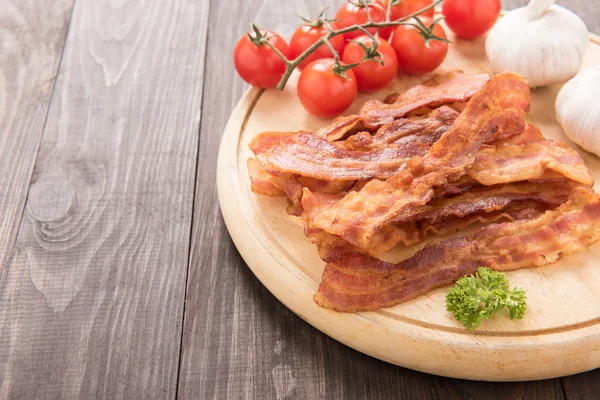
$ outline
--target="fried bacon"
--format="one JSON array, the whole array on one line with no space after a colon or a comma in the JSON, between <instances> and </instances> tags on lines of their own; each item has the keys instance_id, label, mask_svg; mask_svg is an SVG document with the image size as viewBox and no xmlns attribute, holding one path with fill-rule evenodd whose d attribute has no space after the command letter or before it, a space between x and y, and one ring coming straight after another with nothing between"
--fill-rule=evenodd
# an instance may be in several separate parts
<instances>
[{"instance_id":1,"label":"fried bacon","mask_svg":"<svg viewBox=\"0 0 600 400\"><path fill-rule=\"evenodd\" d=\"M540 202L530 201L518 201L511 204L505 208L497 211L485 212L480 212L462 217L455 216L441 219L432 223L425 221L419 224L419 232L422 237L432 237L453 234L470 226L475 224L484 225L496 222L532 219L537 217L545 212L554 208L553 204L545 204Z\"/></svg>"},{"instance_id":2,"label":"fried bacon","mask_svg":"<svg viewBox=\"0 0 600 400\"><path fill-rule=\"evenodd\" d=\"M351 247L355 251L371 254L387 252L400 243L407 246L421 242L428 237L452 233L475 223L493 222L501 219L508 220L519 219L527 217L519 213L524 209L536 208L545 210L557 207L565 202L576 183L565 179L559 179L540 182L521 182L495 186L490 188L481 186L470 189L458 196L448 198L442 197L433 199L424 205L407 208L375 235L369 247L360 247L332 234L336 239L323 235L323 230L316 227L311 221L320 213L336 204L344 196L340 194L332 194L314 193L305 187L302 199L302 207L305 211L306 232L311 241L322 247L340 246Z\"/></svg>"},{"instance_id":3,"label":"fried bacon","mask_svg":"<svg viewBox=\"0 0 600 400\"><path fill-rule=\"evenodd\" d=\"M434 223L449 217L463 217L483 212L487 213L505 209L516 202L533 201L553 206L558 206L566 201L571 190L575 186L573 182L566 180L555 180L557 181L531 182L520 182L490 187L479 186L469 190L461 195L449 198L435 198L423 206L407 209L394 219L394 223L400 223L410 221L426 221L430 223Z\"/></svg>"},{"instance_id":4,"label":"fried bacon","mask_svg":"<svg viewBox=\"0 0 600 400\"><path fill-rule=\"evenodd\" d=\"M316 134L332 142L338 140L343 139L353 134L366 130L373 131L383 125L405 116L414 111L425 107L434 108L447 104L463 103L469 100L475 93L479 91L490 78L488 74L481 74L477 75L451 75L455 78L450 80L443 79L441 84L433 86L429 84L420 85L410 89L401 95L393 97L394 102L390 104L378 101L367 101L358 114L336 118L331 124L318 130Z\"/></svg>"},{"instance_id":5,"label":"fried bacon","mask_svg":"<svg viewBox=\"0 0 600 400\"><path fill-rule=\"evenodd\" d=\"M400 120L383 128L373 136L364 131L365 138L360 135L354 135L341 145L334 145L315 135L305 132L286 133L276 132L264 132L254 138L250 145L251 150L255 153L260 164L253 166L251 174L253 178L253 189L256 193L270 195L281 195L282 191L268 185L269 176L275 173L273 180L278 180L284 174L292 174L307 178L326 180L330 182L354 180L386 179L401 169L411 157L427 154L432 145L449 129L459 113L446 106L432 112L430 117L419 120Z\"/></svg>"},{"instance_id":6,"label":"fried bacon","mask_svg":"<svg viewBox=\"0 0 600 400\"><path fill-rule=\"evenodd\" d=\"M488 74L481 74L477 75L466 75L458 76L453 79L436 86L421 85L414 87L398 97L393 104L385 104L379 101L367 101L361 109L359 114L365 127L371 129L375 129L382 125L403 117L411 112L423 107L436 108L442 105L465 102L481 90L484 85L490 78Z\"/></svg>"},{"instance_id":7,"label":"fried bacon","mask_svg":"<svg viewBox=\"0 0 600 400\"><path fill-rule=\"evenodd\" d=\"M373 135L369 132L365 131L352 135L341 144L344 148L355 150L367 150L384 147L399 147L408 150L407 154L414 156L426 154L432 144L436 142L444 133L448 131L458 116L458 112L451 108L443 106L435 110L426 118L420 119L400 119L383 126Z\"/></svg>"},{"instance_id":8,"label":"fried bacon","mask_svg":"<svg viewBox=\"0 0 600 400\"><path fill-rule=\"evenodd\" d=\"M539 140L533 143L515 144L508 144L480 149L477 154L475 162L469 172L470 176L482 184L488 185L525 180L538 179L548 171L553 171L568 178L586 185L591 185L595 182L586 167L583 159L576 151L567 146L564 142L552 140Z\"/></svg>"},{"instance_id":9,"label":"fried bacon","mask_svg":"<svg viewBox=\"0 0 600 400\"><path fill-rule=\"evenodd\" d=\"M345 138L355 133L360 132L366 128L359 115L351 115L349 116L339 117L333 120L332 123L325 127L317 130L316 134L321 137L331 142Z\"/></svg>"},{"instance_id":10,"label":"fried bacon","mask_svg":"<svg viewBox=\"0 0 600 400\"><path fill-rule=\"evenodd\" d=\"M536 128L524 122L530 101L529 87L524 79L516 74L504 73L491 79L486 75L448 75L388 98L385 103L368 101L358 115L339 118L315 134L304 132L266 132L255 137L250 146L257 158L248 161L252 190L259 194L288 197L288 213L301 217L307 238L318 246L320 257L327 262L315 301L320 306L339 311L362 311L391 306L452 282L482 265L504 271L553 263L564 255L581 250L600 239L600 196L592 191L593 178L580 156L563 142L545 139ZM475 224L487 225L471 235L442 241L428 245L411 258L396 264L384 262L375 257L399 244L407 246L421 242L428 237L450 234Z\"/></svg>"},{"instance_id":11,"label":"fried bacon","mask_svg":"<svg viewBox=\"0 0 600 400\"><path fill-rule=\"evenodd\" d=\"M488 144L495 146L499 146L503 144L519 145L524 144L533 143L544 139L543 135L537 128L532 125L527 125L525 129L521 134L517 135L510 136L510 137L494 141Z\"/></svg>"},{"instance_id":12,"label":"fried bacon","mask_svg":"<svg viewBox=\"0 0 600 400\"><path fill-rule=\"evenodd\" d=\"M261 167L259 162L255 159L250 158L247 162L248 169L251 181L251 190L255 193L274 197L285 196L286 192L283 188L287 179L289 178L289 174L283 174L283 176L278 176L276 172L270 172L262 168Z\"/></svg>"},{"instance_id":13,"label":"fried bacon","mask_svg":"<svg viewBox=\"0 0 600 400\"><path fill-rule=\"evenodd\" d=\"M405 209L426 204L434 194L434 187L446 184L449 179L462 177L474 163L476 153L481 145L498 133L521 126L521 132L525 126L524 118L530 102L529 88L525 80L516 74L504 73L490 80L481 91L476 94L458 118L452 128L435 143L425 157L413 157L408 164L408 169L385 181L375 180L370 181L358 192L350 192L334 206L318 214L311 222L316 227L338 236L354 246L362 248L370 248L378 231Z\"/></svg>"},{"instance_id":14,"label":"fried bacon","mask_svg":"<svg viewBox=\"0 0 600 400\"><path fill-rule=\"evenodd\" d=\"M398 264L391 264L360 253L345 253L335 260L328 263L323 274L323 280L314 299L319 306L333 310L349 312L372 310L397 304L448 284L467 274L474 273L478 266L484 265L499 271L506 271L554 263L566 255L583 250L600 239L600 197L588 188L578 187L573 190L567 203L555 210L547 212L534 219L495 224L486 227L471 236L451 239L429 245L410 258Z\"/></svg>"},{"instance_id":15,"label":"fried bacon","mask_svg":"<svg viewBox=\"0 0 600 400\"><path fill-rule=\"evenodd\" d=\"M419 232L416 229L416 221L399 222L395 224L391 224L380 230L369 248L359 248L354 246L338 236L329 233L317 227L311 222L317 214L339 202L343 195L315 193L305 187L302 199L302 207L304 211L305 227L305 232L310 241L322 248L327 248L338 247L351 248L355 251L362 251L371 254L388 251L399 243L406 245L410 245L420 242Z\"/></svg>"},{"instance_id":16,"label":"fried bacon","mask_svg":"<svg viewBox=\"0 0 600 400\"><path fill-rule=\"evenodd\" d=\"M343 149L311 133L304 132L282 135L277 133L265 132L254 139L250 146L256 155L256 159L262 164L265 169L286 173L296 174L307 177L332 181L337 180L346 181L350 180L385 179L392 176L405 166L412 153L411 151L400 147L380 148L369 151L355 151ZM262 145L269 142L270 147Z\"/></svg>"},{"instance_id":17,"label":"fried bacon","mask_svg":"<svg viewBox=\"0 0 600 400\"><path fill-rule=\"evenodd\" d=\"M528 180L539 179L545 176L550 172L554 172L556 176L563 176L586 185L591 185L594 181L579 154L562 142L553 140L537 139L537 134L533 136L525 133L514 138L529 137L529 141L508 139L505 143L495 146L482 146L476 154L475 161L468 174L471 179L470 185L477 183L488 185ZM286 195L282 183L277 181L288 179L289 175L275 169L268 171L254 165L251 173L253 185L253 189L256 193L274 196ZM301 175L297 178L304 187L327 193L333 193L350 190L351 185L328 171L320 171L321 176L327 176L327 180L321 180ZM293 172L297 174L313 174L307 163L301 163ZM381 174L377 174L373 177L384 179L388 171L383 170ZM351 163L356 152L345 152L351 155L345 161ZM403 152L408 155L411 151L409 146L403 146ZM398 170L406 163L406 158L397 165ZM461 178L463 182L468 181L466 176ZM269 141L278 145L277 141ZM378 171L375 167L371 171ZM289 139L290 135L284 136ZM532 132L529 127L527 131Z\"/></svg>"}]
</instances>

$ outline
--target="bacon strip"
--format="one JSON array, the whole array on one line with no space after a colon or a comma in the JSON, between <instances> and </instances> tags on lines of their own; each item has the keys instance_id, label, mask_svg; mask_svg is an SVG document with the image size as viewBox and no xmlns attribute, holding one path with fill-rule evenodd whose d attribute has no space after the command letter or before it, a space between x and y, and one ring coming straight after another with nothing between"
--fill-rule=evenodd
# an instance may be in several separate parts
<instances>
[{"instance_id":1,"label":"bacon strip","mask_svg":"<svg viewBox=\"0 0 600 400\"><path fill-rule=\"evenodd\" d=\"M523 134L492 142L493 146L482 146L479 150L473 167L470 172L473 177L465 176L460 179L464 186L471 186L477 182L488 185L511 182L528 179L538 179L553 169L558 175L562 174L587 185L594 181L579 154L560 141L546 140L535 127L528 125ZM364 131L368 139L360 140L361 134L355 135L346 140L346 146L364 149L386 146L386 141L390 141L392 146L401 144L406 155L423 155L438 138L439 133L445 131L450 127L449 123L458 113L446 107L439 107L430 118L419 120L417 125L413 121L401 119L383 127L374 137ZM249 167L255 193L273 196L285 195L277 183L288 176L273 170L269 172L252 158L249 162ZM257 153L268 152L270 148L278 145L280 140L294 134L288 133L268 132L257 136L253 143L253 148ZM332 188L343 186L345 191L350 188L346 185L330 179L315 181L314 185L304 184L305 187L328 186ZM456 190L456 182L436 189L436 198L440 192L460 194L462 190ZM392 126L403 125L404 127L393 131ZM318 191L330 193L336 192L331 189ZM501 148L502 144L514 146ZM423 130L417 130L416 126L421 126ZM304 177L308 183L312 178ZM508 167L512 172L505 172Z\"/></svg>"},{"instance_id":2,"label":"bacon strip","mask_svg":"<svg viewBox=\"0 0 600 400\"><path fill-rule=\"evenodd\" d=\"M444 80L441 84L434 86L425 84L413 87L401 95L395 96L393 105L378 101L367 101L358 114L336 118L331 124L319 130L315 133L331 142L342 139L364 130L373 131L383 125L405 116L414 111L424 107L436 108L442 105L465 102L469 100L475 93L479 91L490 78L488 74L481 74L477 75L459 75L448 81Z\"/></svg>"},{"instance_id":3,"label":"bacon strip","mask_svg":"<svg viewBox=\"0 0 600 400\"><path fill-rule=\"evenodd\" d=\"M332 194L314 193L305 188L302 198L302 207L305 211L306 226L305 231L310 240L322 247L338 246L351 247L353 251L371 254L387 252L400 243L407 246L422 242L426 237L451 233L475 223L490 223L501 219L510 220L524 218L515 214L525 209L538 208L549 209L554 208L566 202L569 194L576 183L563 179L540 182L522 182L496 186L491 188L479 187L470 190L458 196L449 198L435 198L425 205L406 209L389 224L375 235L370 246L366 248L357 247L334 235L327 236L310 222L313 218L325 209L333 206L344 196L340 194Z\"/></svg>"},{"instance_id":4,"label":"bacon strip","mask_svg":"<svg viewBox=\"0 0 600 400\"><path fill-rule=\"evenodd\" d=\"M474 224L485 225L496 222L520 220L536 218L545 212L554 208L552 205L531 201L518 201L498 211L484 212L480 212L463 217L450 217L441 219L432 223L425 221L420 223L418 228L422 238L453 234Z\"/></svg>"},{"instance_id":5,"label":"bacon strip","mask_svg":"<svg viewBox=\"0 0 600 400\"><path fill-rule=\"evenodd\" d=\"M410 151L406 154L413 156L426 154L432 144L438 140L443 134L449 130L456 119L460 114L451 108L443 106L433 111L427 118L415 120L409 119L400 119L381 127L374 135L365 131L353 135L340 144L345 148L355 150L367 150L389 146L399 147Z\"/></svg>"},{"instance_id":6,"label":"bacon strip","mask_svg":"<svg viewBox=\"0 0 600 400\"><path fill-rule=\"evenodd\" d=\"M488 143L493 146L499 146L503 144L519 145L533 143L539 141L544 140L542 133L534 126L529 124L521 134L511 136L508 138L498 140Z\"/></svg>"},{"instance_id":7,"label":"bacon strip","mask_svg":"<svg viewBox=\"0 0 600 400\"><path fill-rule=\"evenodd\" d=\"M405 166L407 160L412 154L412 150L398 147L394 148L381 148L368 151L355 151L343 149L311 133L305 132L298 132L293 134L279 135L279 133L266 132L259 135L251 142L250 147L265 169L286 173L296 174L308 177L332 181L337 180L364 180L376 178L385 179L392 176ZM269 143L270 147L263 145Z\"/></svg>"},{"instance_id":8,"label":"bacon strip","mask_svg":"<svg viewBox=\"0 0 600 400\"><path fill-rule=\"evenodd\" d=\"M436 108L444 104L449 104L468 101L474 95L481 90L484 85L490 78L488 74L481 74L477 75L461 75L451 80L436 86L419 85L410 89L398 97L393 104L385 104L379 101L367 101L361 109L359 114L366 128L375 129L384 124L389 123L397 119L405 116L411 112L423 107Z\"/></svg>"},{"instance_id":9,"label":"bacon strip","mask_svg":"<svg viewBox=\"0 0 600 400\"><path fill-rule=\"evenodd\" d=\"M303 212L301 201L304 187L314 192L323 193L335 193L339 196L351 189L355 185L355 181L327 181L264 169L256 159L249 158L247 162L251 183L251 189L254 193L274 197L280 197L284 196L288 198L288 204L287 212L291 215L301 216Z\"/></svg>"},{"instance_id":10,"label":"bacon strip","mask_svg":"<svg viewBox=\"0 0 600 400\"><path fill-rule=\"evenodd\" d=\"M553 171L568 178L586 185L592 185L594 181L581 156L574 150L567 146L564 142L552 140L539 140L533 143L519 144L506 144L495 147L483 148L477 153L476 160L469 172L470 176L482 184L488 185L540 178L548 171Z\"/></svg>"},{"instance_id":11,"label":"bacon strip","mask_svg":"<svg viewBox=\"0 0 600 400\"><path fill-rule=\"evenodd\" d=\"M558 181L532 182L520 182L490 187L476 187L458 196L449 198L435 198L425 205L405 210L394 219L394 223L400 223L410 221L426 221L430 223L434 223L448 217L463 217L483 212L487 213L505 209L514 202L533 201L553 206L557 206L564 203L575 184L567 180L556 180Z\"/></svg>"},{"instance_id":12,"label":"bacon strip","mask_svg":"<svg viewBox=\"0 0 600 400\"><path fill-rule=\"evenodd\" d=\"M277 176L275 172L270 172L262 168L257 160L250 157L247 161L248 169L251 181L251 189L254 193L264 195L275 197L287 195L282 188L285 186L285 181L289 178L289 174L282 177Z\"/></svg>"},{"instance_id":13,"label":"bacon strip","mask_svg":"<svg viewBox=\"0 0 600 400\"><path fill-rule=\"evenodd\" d=\"M362 248L370 248L378 230L407 208L425 204L433 197L433 187L445 184L449 179L462 177L475 161L475 154L481 145L497 133L508 127L522 126L521 130L525 128L524 117L529 107L530 97L529 88L525 80L516 74L504 73L490 80L483 89L474 96L451 129L438 140L424 158L416 157L409 161L408 166L411 172L404 171L386 181L373 180L369 182L358 192L350 192L336 205L321 212L311 222L316 227L338 236L354 246Z\"/></svg>"},{"instance_id":14,"label":"bacon strip","mask_svg":"<svg viewBox=\"0 0 600 400\"><path fill-rule=\"evenodd\" d=\"M472 236L450 239L427 246L413 257L398 264L392 264L358 253L347 253L328 263L323 274L323 279L314 300L321 307L344 312L366 311L395 305L450 283L464 275L474 273L478 266L484 265L499 271L506 271L554 263L564 256L582 250L600 240L600 197L588 188L579 187L572 191L569 201L554 211L549 211L534 219L495 224L482 229Z\"/></svg>"},{"instance_id":15,"label":"bacon strip","mask_svg":"<svg viewBox=\"0 0 600 400\"><path fill-rule=\"evenodd\" d=\"M349 116L344 116L336 118L327 126L317 130L316 135L326 139L327 141L331 142L342 139L366 129L359 115L351 115Z\"/></svg>"},{"instance_id":16,"label":"bacon strip","mask_svg":"<svg viewBox=\"0 0 600 400\"><path fill-rule=\"evenodd\" d=\"M522 201L510 205L506 209L486 213L482 212L463 217L451 217L443 219L431 224L425 221L418 222L416 229L414 226L405 228L400 227L397 229L404 229L408 238L413 238L407 240L411 244L419 243L429 237L448 235L476 224L485 225L496 222L522 220L537 218L545 212L553 208L549 205L532 201ZM327 262L335 260L345 253L356 252L376 257L386 252L376 248L370 249L360 249L350 245L342 239L318 229L305 229L306 237L317 246L321 259Z\"/></svg>"},{"instance_id":17,"label":"bacon strip","mask_svg":"<svg viewBox=\"0 0 600 400\"><path fill-rule=\"evenodd\" d=\"M305 187L302 199L302 207L304 211L305 227L306 236L314 243L321 247L340 247L351 248L355 251L360 251L375 254L389 250L399 243L406 245L410 245L420 242L419 233L417 230L415 221L402 221L395 224L391 224L380 230L377 236L368 249L360 249L353 246L342 238L328 233L319 228L315 227L311 220L322 211L335 205L344 196L339 194L332 194L314 193Z\"/></svg>"},{"instance_id":18,"label":"bacon strip","mask_svg":"<svg viewBox=\"0 0 600 400\"><path fill-rule=\"evenodd\" d=\"M364 132L365 138L360 140L361 134L350 137L344 146L329 144L323 139L306 132L285 133L277 132L264 132L254 138L250 144L250 148L261 162L262 167L256 166L252 169L253 185L256 193L270 195L281 195L281 190L269 186L269 171L297 175L334 182L338 180L385 179L404 166L409 158L419 155L425 155L435 141L450 128L459 113L446 106L432 112L430 117L419 120L401 120L384 128L374 136ZM281 189L281 184L274 184Z\"/></svg>"}]
</instances>

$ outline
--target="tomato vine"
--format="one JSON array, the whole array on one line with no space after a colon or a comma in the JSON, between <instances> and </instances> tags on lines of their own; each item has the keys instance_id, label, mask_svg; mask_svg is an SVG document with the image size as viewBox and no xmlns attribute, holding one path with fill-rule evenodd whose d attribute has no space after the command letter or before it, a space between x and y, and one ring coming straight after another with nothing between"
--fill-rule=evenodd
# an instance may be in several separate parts
<instances>
[{"instance_id":1,"label":"tomato vine","mask_svg":"<svg viewBox=\"0 0 600 400\"><path fill-rule=\"evenodd\" d=\"M323 18L323 11L319 16L317 20L319 24L324 24L328 32L302 53L292 60L290 60L284 55L270 42L268 37L261 32L261 28L255 24L252 24L253 35L249 34L250 40L257 45L267 45L282 59L286 66L285 72L276 87L279 90L283 90L293 71L311 54L323 45L327 46L331 51L335 60L334 71L338 74L344 76L347 70L355 65L347 66L341 65L339 61L340 57L338 53L333 47L330 42L330 38L347 33L360 30L372 38L375 44L377 38L366 29L371 28L383 28L402 25L409 25L415 27L424 39L427 47L430 41L434 40L444 42L450 42L445 38L438 36L433 33L433 26L438 23L443 17L436 19L430 27L426 27L420 20L418 16L440 4L443 0L437 0L431 4L419 10L400 19L392 21L390 18L391 12L392 1L388 2L386 13L386 20L383 22L374 22L371 17L370 13L369 6L375 4L375 0L359 0L358 3L348 0L354 4L365 8L368 19L367 23L354 25L339 29L334 29L330 23L331 21ZM410 21L414 18L414 22Z\"/></svg>"}]
</instances>

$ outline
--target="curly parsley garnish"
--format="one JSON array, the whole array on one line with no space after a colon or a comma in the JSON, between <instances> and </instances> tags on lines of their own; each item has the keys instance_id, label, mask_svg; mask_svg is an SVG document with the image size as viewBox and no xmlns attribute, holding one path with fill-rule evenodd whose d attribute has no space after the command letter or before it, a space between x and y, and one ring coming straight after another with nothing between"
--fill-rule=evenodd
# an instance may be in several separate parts
<instances>
[{"instance_id":1,"label":"curly parsley garnish","mask_svg":"<svg viewBox=\"0 0 600 400\"><path fill-rule=\"evenodd\" d=\"M494 271L485 267L479 267L475 275L465 276L456 281L456 285L451 289L446 297L446 309L453 313L455 318L459 321L468 329L474 330L482 323L483 319L488 319L501 312L508 306L511 319L522 319L527 308L525 292L521 289L515 288L510 292L509 287L509 282L506 274Z\"/></svg>"}]
</instances>

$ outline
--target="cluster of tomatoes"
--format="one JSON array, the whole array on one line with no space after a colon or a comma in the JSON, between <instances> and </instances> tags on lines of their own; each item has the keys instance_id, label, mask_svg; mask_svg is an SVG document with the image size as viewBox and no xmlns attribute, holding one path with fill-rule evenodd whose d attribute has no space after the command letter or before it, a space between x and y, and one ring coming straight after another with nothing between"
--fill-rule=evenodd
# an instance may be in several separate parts
<instances>
[{"instance_id":1,"label":"cluster of tomatoes","mask_svg":"<svg viewBox=\"0 0 600 400\"><path fill-rule=\"evenodd\" d=\"M297 89L300 101L307 111L314 115L325 118L340 114L351 105L358 91L373 91L386 87L399 71L409 74L423 74L435 70L444 60L448 51L445 29L433 20L434 10L432 8L419 15L417 19L408 20L409 24L366 29L370 35L359 29L331 37L328 45L322 44L306 57L298 66L301 71ZM372 22L385 23L388 3L392 1L390 8L390 19L394 22L431 5L433 0L361 0L347 2L338 9L334 21L325 21L322 17L299 26L294 33L289 44L276 32L256 30L242 37L235 48L234 59L236 69L241 77L250 84L262 88L275 88L285 73L288 65L282 56L287 60L295 60L329 32L367 23L370 17ZM491 28L500 14L500 0L445 0L442 6L446 24L458 37L473 38L481 35ZM422 30L439 39L426 40ZM339 54L339 64L333 57L332 48ZM265 39L278 50L266 44Z\"/></svg>"}]
</instances>

